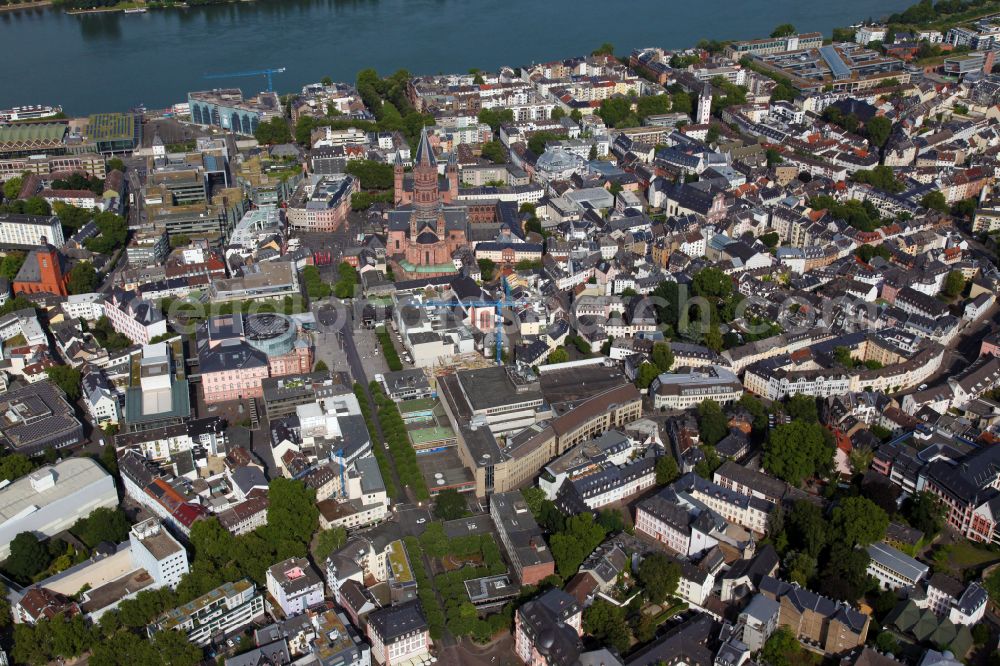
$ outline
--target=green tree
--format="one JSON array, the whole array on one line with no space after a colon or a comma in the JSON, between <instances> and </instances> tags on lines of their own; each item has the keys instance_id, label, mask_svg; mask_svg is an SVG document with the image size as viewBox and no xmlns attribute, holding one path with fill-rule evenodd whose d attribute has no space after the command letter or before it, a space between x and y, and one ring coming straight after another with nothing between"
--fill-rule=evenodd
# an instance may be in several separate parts
<instances>
[{"instance_id":1,"label":"green tree","mask_svg":"<svg viewBox=\"0 0 1000 666\"><path fill-rule=\"evenodd\" d=\"M585 609L583 616L583 628L585 632L601 643L609 645L621 653L626 652L631 642L630 633L625 618L625 609L610 603L606 600L598 598L592 605Z\"/></svg>"},{"instance_id":2,"label":"green tree","mask_svg":"<svg viewBox=\"0 0 1000 666\"><path fill-rule=\"evenodd\" d=\"M158 631L150 642L152 647L163 666L196 666L202 662L204 656L200 648L188 641L186 636L180 631Z\"/></svg>"},{"instance_id":3,"label":"green tree","mask_svg":"<svg viewBox=\"0 0 1000 666\"><path fill-rule=\"evenodd\" d=\"M668 372L671 368L674 362L674 355L668 342L656 342L653 346L651 356L653 362L661 372Z\"/></svg>"},{"instance_id":4,"label":"green tree","mask_svg":"<svg viewBox=\"0 0 1000 666\"><path fill-rule=\"evenodd\" d=\"M658 458L655 467L656 483L661 486L669 484L676 480L680 475L679 469L676 460L669 453Z\"/></svg>"},{"instance_id":5,"label":"green tree","mask_svg":"<svg viewBox=\"0 0 1000 666\"><path fill-rule=\"evenodd\" d=\"M326 561L331 554L342 547L346 543L347 537L347 532L345 528L338 526L334 526L333 528L321 531L317 534L313 544L312 551L313 558L316 563L320 564Z\"/></svg>"},{"instance_id":6,"label":"green tree","mask_svg":"<svg viewBox=\"0 0 1000 666\"><path fill-rule=\"evenodd\" d=\"M835 542L831 548L819 582L819 590L826 596L853 604L874 587L874 582L867 572L870 562L870 558L866 550L852 547L840 542Z\"/></svg>"},{"instance_id":7,"label":"green tree","mask_svg":"<svg viewBox=\"0 0 1000 666\"><path fill-rule=\"evenodd\" d=\"M25 253L15 251L7 254L0 262L0 276L2 276L12 283L23 265L26 258Z\"/></svg>"},{"instance_id":8,"label":"green tree","mask_svg":"<svg viewBox=\"0 0 1000 666\"><path fill-rule=\"evenodd\" d=\"M654 552L643 559L639 566L637 577L644 589L647 597L652 603L661 604L669 597L675 594L681 575L681 570L679 564L664 553Z\"/></svg>"},{"instance_id":9,"label":"green tree","mask_svg":"<svg viewBox=\"0 0 1000 666\"><path fill-rule=\"evenodd\" d=\"M867 498L858 496L844 499L834 509L832 515L832 526L840 543L855 546L865 547L884 538L889 522L886 512L876 504Z\"/></svg>"},{"instance_id":10,"label":"green tree","mask_svg":"<svg viewBox=\"0 0 1000 666\"><path fill-rule=\"evenodd\" d=\"M944 504L934 495L927 491L921 491L911 496L903 505L903 514L910 525L923 532L928 540L938 534L944 526L947 510Z\"/></svg>"},{"instance_id":11,"label":"green tree","mask_svg":"<svg viewBox=\"0 0 1000 666\"><path fill-rule=\"evenodd\" d=\"M338 267L338 281L334 284L333 293L338 298L352 298L355 294L358 281L357 271L352 265L346 262L342 262Z\"/></svg>"},{"instance_id":12,"label":"green tree","mask_svg":"<svg viewBox=\"0 0 1000 666\"><path fill-rule=\"evenodd\" d=\"M28 457L19 453L11 453L0 458L0 479L7 481L12 481L26 475L32 471L33 465Z\"/></svg>"},{"instance_id":13,"label":"green tree","mask_svg":"<svg viewBox=\"0 0 1000 666\"><path fill-rule=\"evenodd\" d=\"M850 348L843 346L837 346L834 350L834 360L845 368L853 368L855 365L855 361L851 354Z\"/></svg>"},{"instance_id":14,"label":"green tree","mask_svg":"<svg viewBox=\"0 0 1000 666\"><path fill-rule=\"evenodd\" d=\"M986 590L991 600L995 604L1000 603L1000 568L995 568L983 581L983 586Z\"/></svg>"},{"instance_id":15,"label":"green tree","mask_svg":"<svg viewBox=\"0 0 1000 666\"><path fill-rule=\"evenodd\" d=\"M67 366L60 365L51 367L46 370L49 379L59 387L66 395L71 402L75 402L80 397L81 391L80 385L81 379L81 374L80 370Z\"/></svg>"},{"instance_id":16,"label":"green tree","mask_svg":"<svg viewBox=\"0 0 1000 666\"><path fill-rule=\"evenodd\" d=\"M124 173L126 169L124 162L119 158L109 158L106 163L106 170L109 172L115 170L119 171Z\"/></svg>"},{"instance_id":17,"label":"green tree","mask_svg":"<svg viewBox=\"0 0 1000 666\"><path fill-rule=\"evenodd\" d=\"M442 520L452 520L462 518L469 515L468 507L464 496L455 489L445 489L438 493L435 499L434 508L434 516Z\"/></svg>"},{"instance_id":18,"label":"green tree","mask_svg":"<svg viewBox=\"0 0 1000 666\"><path fill-rule=\"evenodd\" d=\"M802 480L816 475L828 469L833 457L834 449L828 442L823 428L817 423L809 423L799 420L778 426L771 431L765 449L763 462L766 470L793 485L800 485Z\"/></svg>"},{"instance_id":19,"label":"green tree","mask_svg":"<svg viewBox=\"0 0 1000 666\"><path fill-rule=\"evenodd\" d=\"M775 27L770 36L773 38L778 38L790 36L796 34L796 30L795 26L789 23L784 23Z\"/></svg>"},{"instance_id":20,"label":"green tree","mask_svg":"<svg viewBox=\"0 0 1000 666\"><path fill-rule=\"evenodd\" d=\"M801 646L792 630L784 626L779 626L771 635L765 643L761 652L760 660L769 666L807 666L811 664L818 663L818 659L808 652Z\"/></svg>"},{"instance_id":21,"label":"green tree","mask_svg":"<svg viewBox=\"0 0 1000 666\"><path fill-rule=\"evenodd\" d=\"M351 160L346 163L345 171L359 179L362 188L366 190L388 190L394 188L394 171L392 165L370 160Z\"/></svg>"},{"instance_id":22,"label":"green tree","mask_svg":"<svg viewBox=\"0 0 1000 666\"><path fill-rule=\"evenodd\" d=\"M288 143L292 142L292 136L287 122L284 117L274 117L267 121L260 123L254 133L254 136L259 143L266 145L272 145Z\"/></svg>"},{"instance_id":23,"label":"green tree","mask_svg":"<svg viewBox=\"0 0 1000 666\"><path fill-rule=\"evenodd\" d=\"M614 56L614 45L609 42L604 42L601 46L594 50L591 55L596 56L606 55L607 56Z\"/></svg>"},{"instance_id":24,"label":"green tree","mask_svg":"<svg viewBox=\"0 0 1000 666\"><path fill-rule=\"evenodd\" d=\"M774 248L778 246L780 242L780 237L777 232L770 232L758 237L768 248Z\"/></svg>"},{"instance_id":25,"label":"green tree","mask_svg":"<svg viewBox=\"0 0 1000 666\"><path fill-rule=\"evenodd\" d=\"M692 292L695 296L718 299L724 299L729 297L733 290L733 286L732 279L720 269L713 267L709 267L701 270L696 273L692 281Z\"/></svg>"},{"instance_id":26,"label":"green tree","mask_svg":"<svg viewBox=\"0 0 1000 666\"><path fill-rule=\"evenodd\" d=\"M506 123L510 123L514 121L513 111L510 109L482 109L479 113L477 118L480 123L484 123L489 125L494 133L498 131L501 124Z\"/></svg>"},{"instance_id":27,"label":"green tree","mask_svg":"<svg viewBox=\"0 0 1000 666\"><path fill-rule=\"evenodd\" d=\"M25 199L23 213L30 215L34 215L45 216L50 215L52 211L51 206L48 201L39 196L33 196L26 200Z\"/></svg>"},{"instance_id":28,"label":"green tree","mask_svg":"<svg viewBox=\"0 0 1000 666\"><path fill-rule=\"evenodd\" d=\"M596 144L592 144L590 148L588 155L588 161L593 161L598 159L598 153Z\"/></svg>"},{"instance_id":29,"label":"green tree","mask_svg":"<svg viewBox=\"0 0 1000 666\"><path fill-rule=\"evenodd\" d=\"M653 364L648 362L643 362L638 369L636 381L637 386L642 389L648 389L652 382L657 378L660 373L659 368Z\"/></svg>"},{"instance_id":30,"label":"green tree","mask_svg":"<svg viewBox=\"0 0 1000 666\"><path fill-rule=\"evenodd\" d=\"M816 400L814 397L802 394L795 394L787 400L785 408L789 416L794 420L799 420L808 423L818 423L819 420Z\"/></svg>"},{"instance_id":31,"label":"green tree","mask_svg":"<svg viewBox=\"0 0 1000 666\"><path fill-rule=\"evenodd\" d=\"M766 430L768 426L768 411L759 398L749 393L745 393L737 403L749 412L752 418L752 429L756 432L762 432Z\"/></svg>"},{"instance_id":32,"label":"green tree","mask_svg":"<svg viewBox=\"0 0 1000 666\"><path fill-rule=\"evenodd\" d=\"M881 148L887 143L892 131L892 122L884 116L875 116L868 121L865 125L864 131L866 136L876 148Z\"/></svg>"},{"instance_id":33,"label":"green tree","mask_svg":"<svg viewBox=\"0 0 1000 666\"><path fill-rule=\"evenodd\" d=\"M606 534L616 534L625 531L625 522L620 510L616 509L601 509L597 516L597 522L604 530Z\"/></svg>"},{"instance_id":34,"label":"green tree","mask_svg":"<svg viewBox=\"0 0 1000 666\"><path fill-rule=\"evenodd\" d=\"M941 191L936 190L925 195L921 200L921 206L936 211L944 213L948 213L950 210L945 197Z\"/></svg>"},{"instance_id":35,"label":"green tree","mask_svg":"<svg viewBox=\"0 0 1000 666\"><path fill-rule=\"evenodd\" d=\"M6 563L6 571L16 579L22 582L29 582L34 576L47 568L50 560L50 556L48 550L32 532L21 532L10 543L10 554Z\"/></svg>"},{"instance_id":36,"label":"green tree","mask_svg":"<svg viewBox=\"0 0 1000 666\"><path fill-rule=\"evenodd\" d=\"M942 292L950 298L954 298L961 294L965 286L965 280L961 271L957 270L953 270L948 273L943 284Z\"/></svg>"},{"instance_id":37,"label":"green tree","mask_svg":"<svg viewBox=\"0 0 1000 666\"><path fill-rule=\"evenodd\" d=\"M486 258L479 258L477 262L484 282L489 282L494 279L496 268L496 264L493 260Z\"/></svg>"},{"instance_id":38,"label":"green tree","mask_svg":"<svg viewBox=\"0 0 1000 666\"><path fill-rule=\"evenodd\" d=\"M881 165L869 170L860 170L855 172L851 177L853 181L861 183L869 184L877 188L888 192L895 193L902 192L905 188L905 184L897 179L891 167Z\"/></svg>"},{"instance_id":39,"label":"green tree","mask_svg":"<svg viewBox=\"0 0 1000 666\"><path fill-rule=\"evenodd\" d=\"M116 544L123 542L128 538L131 525L123 512L116 508L99 507L95 509L87 516L78 520L73 526L70 531L91 549L103 542L108 542Z\"/></svg>"},{"instance_id":40,"label":"green tree","mask_svg":"<svg viewBox=\"0 0 1000 666\"><path fill-rule=\"evenodd\" d=\"M703 444L714 445L728 434L729 430L728 421L720 405L714 400L708 399L703 401L697 406L700 439Z\"/></svg>"},{"instance_id":41,"label":"green tree","mask_svg":"<svg viewBox=\"0 0 1000 666\"><path fill-rule=\"evenodd\" d=\"M315 500L315 491L307 488L301 481L279 477L270 481L268 494L269 502L267 528L271 536L300 544L304 547L311 539L318 526L318 511Z\"/></svg>"},{"instance_id":42,"label":"green tree","mask_svg":"<svg viewBox=\"0 0 1000 666\"><path fill-rule=\"evenodd\" d=\"M875 644L879 651L888 654L893 654L898 653L899 647L897 640L890 631L882 631L877 635Z\"/></svg>"},{"instance_id":43,"label":"green tree","mask_svg":"<svg viewBox=\"0 0 1000 666\"><path fill-rule=\"evenodd\" d=\"M566 518L564 529L553 535L550 540L550 547L560 576L567 578L576 573L583 561L603 540L606 533L604 528L596 522L593 514L587 512Z\"/></svg>"},{"instance_id":44,"label":"green tree","mask_svg":"<svg viewBox=\"0 0 1000 666\"><path fill-rule=\"evenodd\" d=\"M570 359L567 351L564 347L558 347L550 352L546 360L546 364L552 364L565 363Z\"/></svg>"},{"instance_id":45,"label":"green tree","mask_svg":"<svg viewBox=\"0 0 1000 666\"><path fill-rule=\"evenodd\" d=\"M333 292L333 288L322 279L319 270L316 266L311 265L303 268L301 277L307 293L310 299L320 299L329 297Z\"/></svg>"},{"instance_id":46,"label":"green tree","mask_svg":"<svg viewBox=\"0 0 1000 666\"><path fill-rule=\"evenodd\" d=\"M507 160L507 155L502 143L496 140L492 140L483 144L481 150L482 157L491 161L496 164L504 164Z\"/></svg>"},{"instance_id":47,"label":"green tree","mask_svg":"<svg viewBox=\"0 0 1000 666\"><path fill-rule=\"evenodd\" d=\"M318 360L313 368L313 372L320 373L329 373L329 369L326 363L322 360Z\"/></svg>"},{"instance_id":48,"label":"green tree","mask_svg":"<svg viewBox=\"0 0 1000 666\"><path fill-rule=\"evenodd\" d=\"M23 185L23 178L19 177L14 177L4 182L3 187L3 196L5 200L13 200L17 198Z\"/></svg>"},{"instance_id":49,"label":"green tree","mask_svg":"<svg viewBox=\"0 0 1000 666\"><path fill-rule=\"evenodd\" d=\"M80 261L70 270L68 281L68 289L71 294L84 294L94 292L100 282L97 272L93 265L88 261Z\"/></svg>"}]
</instances>

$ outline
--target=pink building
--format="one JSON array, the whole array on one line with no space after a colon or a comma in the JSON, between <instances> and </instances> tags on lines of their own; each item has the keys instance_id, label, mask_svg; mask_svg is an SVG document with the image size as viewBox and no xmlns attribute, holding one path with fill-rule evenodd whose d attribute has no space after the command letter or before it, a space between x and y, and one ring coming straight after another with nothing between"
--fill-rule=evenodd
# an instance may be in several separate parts
<instances>
[{"instance_id":1,"label":"pink building","mask_svg":"<svg viewBox=\"0 0 1000 666\"><path fill-rule=\"evenodd\" d=\"M985 336L981 344L979 356L987 355L1000 356L1000 332L996 332Z\"/></svg>"},{"instance_id":2,"label":"pink building","mask_svg":"<svg viewBox=\"0 0 1000 666\"><path fill-rule=\"evenodd\" d=\"M267 378L309 372L313 365L313 350L308 338L289 317L277 314L236 315L211 317L198 329L198 355L205 401L210 403L262 397L262 381Z\"/></svg>"},{"instance_id":3,"label":"pink building","mask_svg":"<svg viewBox=\"0 0 1000 666\"><path fill-rule=\"evenodd\" d=\"M115 331L125 336L135 344L147 345L154 338L167 333L167 322L159 308L151 302L143 299L135 292L126 292L120 289L115 289L109 296L104 305L104 312Z\"/></svg>"}]
</instances>

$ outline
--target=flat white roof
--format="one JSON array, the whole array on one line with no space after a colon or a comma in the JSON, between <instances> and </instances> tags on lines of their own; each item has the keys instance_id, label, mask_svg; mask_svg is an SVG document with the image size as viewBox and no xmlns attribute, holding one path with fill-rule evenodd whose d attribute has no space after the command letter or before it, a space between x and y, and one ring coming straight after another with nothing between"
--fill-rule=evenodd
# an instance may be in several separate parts
<instances>
[{"instance_id":1,"label":"flat white roof","mask_svg":"<svg viewBox=\"0 0 1000 666\"><path fill-rule=\"evenodd\" d=\"M88 458L70 458L57 464L40 468L38 472L49 470L55 470L55 484L51 487L38 492L33 487L29 476L22 477L0 491L0 525L19 515L26 515L32 512L32 507L41 507L79 491L109 476L96 462Z\"/></svg>"}]
</instances>

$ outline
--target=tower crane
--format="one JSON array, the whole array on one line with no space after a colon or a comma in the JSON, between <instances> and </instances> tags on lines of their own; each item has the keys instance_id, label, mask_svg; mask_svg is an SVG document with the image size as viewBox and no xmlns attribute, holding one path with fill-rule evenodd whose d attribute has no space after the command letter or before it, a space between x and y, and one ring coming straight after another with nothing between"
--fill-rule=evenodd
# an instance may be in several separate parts
<instances>
[{"instance_id":1,"label":"tower crane","mask_svg":"<svg viewBox=\"0 0 1000 666\"><path fill-rule=\"evenodd\" d=\"M227 73L207 74L203 75L205 79L218 79L237 78L257 76L265 76L267 80L267 92L273 92L273 75L286 72L286 67L279 67L273 68Z\"/></svg>"}]
</instances>

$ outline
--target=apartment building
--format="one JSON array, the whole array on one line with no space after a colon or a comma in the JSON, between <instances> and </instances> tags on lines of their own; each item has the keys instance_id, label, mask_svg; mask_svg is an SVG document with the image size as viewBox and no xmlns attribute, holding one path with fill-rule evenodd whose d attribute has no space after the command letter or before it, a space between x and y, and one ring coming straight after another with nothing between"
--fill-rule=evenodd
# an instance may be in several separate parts
<instances>
[{"instance_id":1,"label":"apartment building","mask_svg":"<svg viewBox=\"0 0 1000 666\"><path fill-rule=\"evenodd\" d=\"M148 345L154 338L165 335L167 331L167 324L166 319L156 305L143 299L135 292L126 292L116 287L106 300L104 308L105 314L115 330L129 338L135 344Z\"/></svg>"},{"instance_id":2,"label":"apartment building","mask_svg":"<svg viewBox=\"0 0 1000 666\"><path fill-rule=\"evenodd\" d=\"M866 639L870 620L868 616L843 603L834 601L797 586L765 575L761 580L759 590L764 596L777 602L780 606L778 626L789 628L801 642L806 642L830 655L844 654L864 644Z\"/></svg>"},{"instance_id":3,"label":"apartment building","mask_svg":"<svg viewBox=\"0 0 1000 666\"><path fill-rule=\"evenodd\" d=\"M0 248L9 249L28 249L40 247L49 244L56 248L61 248L65 242L61 224L57 216L41 216L5 213L0 213Z\"/></svg>"},{"instance_id":4,"label":"apartment building","mask_svg":"<svg viewBox=\"0 0 1000 666\"><path fill-rule=\"evenodd\" d=\"M158 631L176 630L184 633L190 642L200 647L208 646L216 636L229 636L264 616L264 597L258 593L252 581L245 579L233 583L227 582L190 602L165 613L146 628L150 638Z\"/></svg>"},{"instance_id":5,"label":"apartment building","mask_svg":"<svg viewBox=\"0 0 1000 666\"><path fill-rule=\"evenodd\" d=\"M813 33L805 33L783 37L741 41L730 43L725 50L725 55L730 58L738 60L745 55L765 55L822 47L824 37L821 33L815 32Z\"/></svg>"},{"instance_id":6,"label":"apartment building","mask_svg":"<svg viewBox=\"0 0 1000 666\"><path fill-rule=\"evenodd\" d=\"M555 572L554 560L545 542L541 528L537 524L520 490L503 493L494 493L490 498L490 513L514 571L522 585L534 585Z\"/></svg>"},{"instance_id":7,"label":"apartment building","mask_svg":"<svg viewBox=\"0 0 1000 666\"><path fill-rule=\"evenodd\" d=\"M337 175L314 175L303 181L290 199L286 211L286 216L290 228L302 232L332 232L345 224L350 211L352 195L360 191L360 181L352 175L346 174Z\"/></svg>"},{"instance_id":8,"label":"apartment building","mask_svg":"<svg viewBox=\"0 0 1000 666\"><path fill-rule=\"evenodd\" d=\"M270 599L286 617L294 616L323 601L324 595L323 581L306 558L291 558L267 568L266 577L266 588Z\"/></svg>"},{"instance_id":9,"label":"apartment building","mask_svg":"<svg viewBox=\"0 0 1000 666\"><path fill-rule=\"evenodd\" d=\"M367 635L372 643L371 653L376 663L385 666L391 666L404 663L426 654L430 646L429 629L418 601L405 604L380 608L367 615Z\"/></svg>"},{"instance_id":10,"label":"apartment building","mask_svg":"<svg viewBox=\"0 0 1000 666\"><path fill-rule=\"evenodd\" d=\"M573 597L558 588L554 588L521 606L517 611L515 622L515 652L522 662L530 666L548 666L551 656L559 654L559 662L568 664L575 663L583 650L582 640L582 608Z\"/></svg>"}]
</instances>

